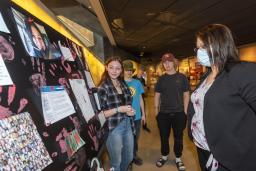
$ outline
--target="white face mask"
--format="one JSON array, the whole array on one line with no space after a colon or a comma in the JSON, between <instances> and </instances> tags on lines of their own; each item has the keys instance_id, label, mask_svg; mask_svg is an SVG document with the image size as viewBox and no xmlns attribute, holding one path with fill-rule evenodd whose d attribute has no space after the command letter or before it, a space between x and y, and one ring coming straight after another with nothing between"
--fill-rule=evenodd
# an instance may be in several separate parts
<instances>
[{"instance_id":1,"label":"white face mask","mask_svg":"<svg viewBox=\"0 0 256 171\"><path fill-rule=\"evenodd\" d=\"M204 66L210 67L211 65L210 58L208 54L206 49L202 49L200 47L197 51L197 58L199 63Z\"/></svg>"}]
</instances>

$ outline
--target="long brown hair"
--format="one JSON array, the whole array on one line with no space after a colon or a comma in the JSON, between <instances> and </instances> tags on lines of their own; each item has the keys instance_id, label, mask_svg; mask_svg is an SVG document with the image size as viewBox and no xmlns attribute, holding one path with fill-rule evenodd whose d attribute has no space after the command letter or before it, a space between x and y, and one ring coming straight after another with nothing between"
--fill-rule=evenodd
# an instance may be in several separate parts
<instances>
[{"instance_id":1,"label":"long brown hair","mask_svg":"<svg viewBox=\"0 0 256 171\"><path fill-rule=\"evenodd\" d=\"M112 61L116 61L120 63L121 65L122 71L119 77L117 78L120 80L122 80L122 78L121 78L123 74L123 67L121 58L117 56L113 56L111 57L110 57L106 60L105 65L105 67L109 65L108 64L112 62ZM101 79L98 85L98 86L102 84L102 82L108 78L110 78L108 74L106 68L103 74L102 73Z\"/></svg>"},{"instance_id":2,"label":"long brown hair","mask_svg":"<svg viewBox=\"0 0 256 171\"><path fill-rule=\"evenodd\" d=\"M210 24L200 29L196 35L196 38L198 38L203 42L204 46L205 50L206 49L212 63L216 64L220 73L223 69L225 69L229 63L235 63L239 61L239 57L237 48L236 48L232 34L230 30L227 26L220 24Z\"/></svg>"}]
</instances>

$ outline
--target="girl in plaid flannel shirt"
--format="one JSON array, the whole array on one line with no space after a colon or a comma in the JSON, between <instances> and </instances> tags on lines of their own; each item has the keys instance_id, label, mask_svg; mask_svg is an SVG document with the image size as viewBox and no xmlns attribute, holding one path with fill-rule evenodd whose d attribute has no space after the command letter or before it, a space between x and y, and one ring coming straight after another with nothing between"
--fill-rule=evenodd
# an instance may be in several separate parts
<instances>
[{"instance_id":1,"label":"girl in plaid flannel shirt","mask_svg":"<svg viewBox=\"0 0 256 171\"><path fill-rule=\"evenodd\" d=\"M102 77L102 79L98 88L99 99L100 99L102 109L107 120L108 127L110 132L109 133L106 144L110 159L110 167L117 171L126 171L133 158L134 139L133 130L134 125L132 116L134 116L135 112L131 105L132 100L130 91L128 87L124 81L121 77L123 70L122 63L119 57L112 57L107 60L105 67L105 72Z\"/></svg>"}]
</instances>

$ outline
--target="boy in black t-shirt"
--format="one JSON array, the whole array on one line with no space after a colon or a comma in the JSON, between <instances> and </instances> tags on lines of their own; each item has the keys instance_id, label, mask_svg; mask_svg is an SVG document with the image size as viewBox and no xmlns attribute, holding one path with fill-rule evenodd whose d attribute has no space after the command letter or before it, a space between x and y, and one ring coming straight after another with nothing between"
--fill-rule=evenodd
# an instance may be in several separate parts
<instances>
[{"instance_id":1,"label":"boy in black t-shirt","mask_svg":"<svg viewBox=\"0 0 256 171\"><path fill-rule=\"evenodd\" d=\"M187 79L185 75L176 72L177 59L171 53L167 53L162 56L162 63L165 70L165 74L160 77L156 85L155 90L155 112L158 125L160 133L161 143L161 152L162 156L160 158L156 163L156 167L162 167L168 159L169 149L169 139L171 128L173 129L174 139L174 152L176 157L175 162L178 170L185 170L185 167L181 159L183 147L183 131L186 125L186 117L187 109L189 101L189 84Z\"/></svg>"}]
</instances>

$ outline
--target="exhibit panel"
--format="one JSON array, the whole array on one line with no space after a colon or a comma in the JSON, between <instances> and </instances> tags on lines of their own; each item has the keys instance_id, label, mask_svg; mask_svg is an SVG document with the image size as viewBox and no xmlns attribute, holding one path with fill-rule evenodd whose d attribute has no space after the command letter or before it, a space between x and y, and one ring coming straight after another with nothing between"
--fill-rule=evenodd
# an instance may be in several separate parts
<instances>
[{"instance_id":1,"label":"exhibit panel","mask_svg":"<svg viewBox=\"0 0 256 171\"><path fill-rule=\"evenodd\" d=\"M9 1L1 1L0 6L0 122L0 157L0 170L17 170L17 168L24 170L89 170L91 161L93 158L98 156L104 143L108 130L101 115L98 117L100 110L94 86L86 59L81 47L46 24Z\"/></svg>"}]
</instances>

